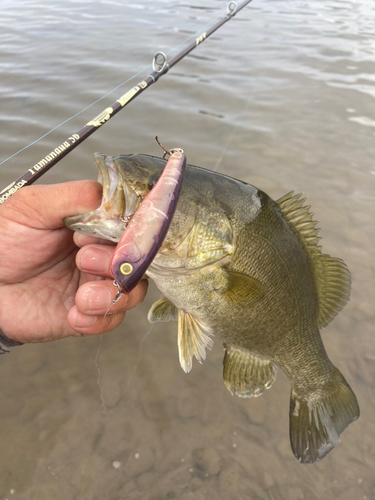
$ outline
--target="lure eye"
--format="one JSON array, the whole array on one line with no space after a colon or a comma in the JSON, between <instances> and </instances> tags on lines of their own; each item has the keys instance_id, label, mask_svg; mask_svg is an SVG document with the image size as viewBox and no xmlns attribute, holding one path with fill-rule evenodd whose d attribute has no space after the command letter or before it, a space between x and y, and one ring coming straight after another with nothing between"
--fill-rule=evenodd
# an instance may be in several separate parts
<instances>
[{"instance_id":1,"label":"lure eye","mask_svg":"<svg viewBox=\"0 0 375 500\"><path fill-rule=\"evenodd\" d=\"M120 271L123 275L127 275L131 274L133 270L133 266L131 264L127 263L123 263L120 267Z\"/></svg>"}]
</instances>

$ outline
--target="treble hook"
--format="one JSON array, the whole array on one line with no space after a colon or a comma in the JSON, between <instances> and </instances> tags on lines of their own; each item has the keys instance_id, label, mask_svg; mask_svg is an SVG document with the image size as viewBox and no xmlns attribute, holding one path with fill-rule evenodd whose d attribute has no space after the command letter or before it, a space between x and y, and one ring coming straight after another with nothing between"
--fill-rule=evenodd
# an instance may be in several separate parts
<instances>
[{"instance_id":1,"label":"treble hook","mask_svg":"<svg viewBox=\"0 0 375 500\"><path fill-rule=\"evenodd\" d=\"M122 292L120 286L117 282L115 279L112 284L118 288L118 291L115 297L112 302L114 305L119 300L122 294Z\"/></svg>"},{"instance_id":2,"label":"treble hook","mask_svg":"<svg viewBox=\"0 0 375 500\"><path fill-rule=\"evenodd\" d=\"M184 152L184 150L180 148L173 148L167 151L158 139L157 135L155 138L160 147L162 148L164 152L163 158L164 160L166 155L172 156L171 155L174 153L179 152L183 154Z\"/></svg>"}]
</instances>

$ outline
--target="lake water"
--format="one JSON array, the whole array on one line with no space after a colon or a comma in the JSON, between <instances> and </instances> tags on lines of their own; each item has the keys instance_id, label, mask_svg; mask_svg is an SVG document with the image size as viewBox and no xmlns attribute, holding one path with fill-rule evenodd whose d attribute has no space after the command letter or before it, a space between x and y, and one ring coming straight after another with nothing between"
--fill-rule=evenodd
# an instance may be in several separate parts
<instances>
[{"instance_id":1,"label":"lake water","mask_svg":"<svg viewBox=\"0 0 375 500\"><path fill-rule=\"evenodd\" d=\"M324 251L345 260L353 275L351 301L321 335L329 355L345 376L360 401L361 417L342 434L342 442L322 462L305 467L296 461L289 446L289 382L281 372L272 388L259 398L244 400L231 396L222 382L222 348L219 339L203 364L194 363L192 372L186 376L178 364L176 323L150 327L145 315L159 293L152 285L144 303L129 313L117 332L103 336L97 363L100 369L100 389L96 361L101 338L73 339L18 348L0 360L0 500L103 500L215 499L290 500L375 500L375 354L374 327L375 75L375 3L371 0L256 0L43 177L45 183L97 177L93 152L160 154L155 135L168 147L183 147L190 163L231 175L257 186L276 199L293 189L307 195L322 229ZM111 0L2 0L0 18L0 161L18 151L148 66L157 50L169 52L195 32L202 33L208 23L225 12L227 3L220 0L144 0L131 2ZM1 187L9 184L151 72L149 67L133 80L0 167Z\"/></svg>"}]
</instances>

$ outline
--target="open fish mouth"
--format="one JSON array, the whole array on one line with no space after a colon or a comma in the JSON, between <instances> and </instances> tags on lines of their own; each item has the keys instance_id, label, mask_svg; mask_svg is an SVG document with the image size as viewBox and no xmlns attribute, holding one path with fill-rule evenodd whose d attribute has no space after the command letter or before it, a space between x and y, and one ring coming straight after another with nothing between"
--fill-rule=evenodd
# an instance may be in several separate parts
<instances>
[{"instance_id":1,"label":"open fish mouth","mask_svg":"<svg viewBox=\"0 0 375 500\"><path fill-rule=\"evenodd\" d=\"M149 190L149 182L147 176L139 176L134 177L131 172L124 172L116 158L99 153L95 153L95 160L99 170L99 181L103 186L102 202L99 208L83 215L73 216L65 218L64 222L66 226L73 230L95 237L117 242L126 228L128 222L137 209ZM130 159L131 155L127 155ZM131 165L129 160L128 164Z\"/></svg>"}]
</instances>

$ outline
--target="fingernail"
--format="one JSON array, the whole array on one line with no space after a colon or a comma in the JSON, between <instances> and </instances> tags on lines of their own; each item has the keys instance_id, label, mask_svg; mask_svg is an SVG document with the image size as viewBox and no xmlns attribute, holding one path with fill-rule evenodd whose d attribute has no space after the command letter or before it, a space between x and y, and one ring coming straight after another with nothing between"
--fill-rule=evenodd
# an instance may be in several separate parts
<instances>
[{"instance_id":1,"label":"fingernail","mask_svg":"<svg viewBox=\"0 0 375 500\"><path fill-rule=\"evenodd\" d=\"M101 312L109 308L112 302L112 296L109 290L103 286L95 285L91 285L88 290L86 294L86 298L88 306L88 311L99 311Z\"/></svg>"},{"instance_id":2,"label":"fingernail","mask_svg":"<svg viewBox=\"0 0 375 500\"><path fill-rule=\"evenodd\" d=\"M106 272L108 268L110 260L110 254L106 251L101 249L95 248L90 248L81 251L80 259L81 269L85 271L92 272Z\"/></svg>"},{"instance_id":3,"label":"fingernail","mask_svg":"<svg viewBox=\"0 0 375 500\"><path fill-rule=\"evenodd\" d=\"M79 312L78 312L76 320L76 327L80 328L84 328L93 326L96 322L97 321L97 317L95 316L91 316L83 314Z\"/></svg>"}]
</instances>

